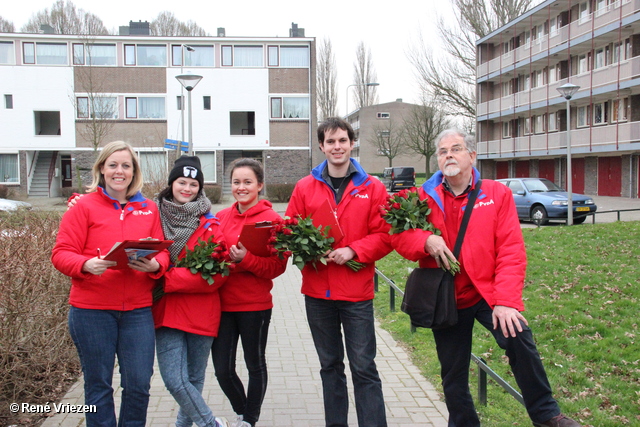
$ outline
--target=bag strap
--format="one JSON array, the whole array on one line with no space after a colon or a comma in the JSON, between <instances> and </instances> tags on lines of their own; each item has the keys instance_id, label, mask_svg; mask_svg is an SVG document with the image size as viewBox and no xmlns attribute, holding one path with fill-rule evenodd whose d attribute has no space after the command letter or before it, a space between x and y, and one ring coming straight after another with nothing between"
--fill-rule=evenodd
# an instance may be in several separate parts
<instances>
[{"instance_id":1,"label":"bag strap","mask_svg":"<svg viewBox=\"0 0 640 427\"><path fill-rule=\"evenodd\" d=\"M457 259L459 255L464 237L471 214L473 210L474 204L481 187L482 180L478 180L474 189L470 194L468 200L458 234L453 253L454 257Z\"/></svg>"}]
</instances>

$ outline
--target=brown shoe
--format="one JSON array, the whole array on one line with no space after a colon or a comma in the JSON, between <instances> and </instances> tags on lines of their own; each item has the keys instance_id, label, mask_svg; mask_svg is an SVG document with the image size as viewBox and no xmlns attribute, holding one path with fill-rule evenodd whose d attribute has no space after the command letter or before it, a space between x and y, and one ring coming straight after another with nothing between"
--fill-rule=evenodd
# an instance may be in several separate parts
<instances>
[{"instance_id":1,"label":"brown shoe","mask_svg":"<svg viewBox=\"0 0 640 427\"><path fill-rule=\"evenodd\" d=\"M582 427L582 425L570 418L569 418L562 413L542 423L534 423L535 426L542 427Z\"/></svg>"}]
</instances>

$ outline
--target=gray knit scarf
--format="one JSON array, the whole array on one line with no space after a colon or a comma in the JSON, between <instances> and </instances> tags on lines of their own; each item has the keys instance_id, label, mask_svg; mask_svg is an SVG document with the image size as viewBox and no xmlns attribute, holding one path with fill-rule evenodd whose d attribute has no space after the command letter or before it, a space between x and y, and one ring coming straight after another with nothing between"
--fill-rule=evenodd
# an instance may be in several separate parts
<instances>
[{"instance_id":1,"label":"gray knit scarf","mask_svg":"<svg viewBox=\"0 0 640 427\"><path fill-rule=\"evenodd\" d=\"M174 242L169 248L171 262L175 263L178 257L188 240L200 224L200 217L211 210L211 203L203 192L194 201L179 205L168 199L160 199L158 203L165 239L170 240L174 240Z\"/></svg>"}]
</instances>

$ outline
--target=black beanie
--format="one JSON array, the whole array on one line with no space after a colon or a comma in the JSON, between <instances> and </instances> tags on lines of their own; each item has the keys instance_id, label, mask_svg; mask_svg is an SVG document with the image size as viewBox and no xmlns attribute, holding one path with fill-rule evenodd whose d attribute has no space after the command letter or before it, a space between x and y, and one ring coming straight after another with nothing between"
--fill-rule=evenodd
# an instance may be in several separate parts
<instances>
[{"instance_id":1,"label":"black beanie","mask_svg":"<svg viewBox=\"0 0 640 427\"><path fill-rule=\"evenodd\" d=\"M195 179L199 182L199 190L203 191L204 178L202 172L200 160L197 156L181 156L175 161L174 166L169 175L168 184L171 188L173 182L180 177L185 177Z\"/></svg>"}]
</instances>

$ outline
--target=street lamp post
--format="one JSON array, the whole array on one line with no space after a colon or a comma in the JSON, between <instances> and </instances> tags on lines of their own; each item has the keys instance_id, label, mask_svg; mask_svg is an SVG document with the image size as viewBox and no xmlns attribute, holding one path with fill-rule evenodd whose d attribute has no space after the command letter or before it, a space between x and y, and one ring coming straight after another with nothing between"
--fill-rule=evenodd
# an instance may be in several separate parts
<instances>
[{"instance_id":1,"label":"street lamp post","mask_svg":"<svg viewBox=\"0 0 640 427\"><path fill-rule=\"evenodd\" d=\"M379 86L379 83L378 83L370 82L372 83L356 84L352 84L347 86L346 97L346 106L345 117L349 116L348 115L348 100L349 88L351 87L358 86L356 87L365 86L370 87L375 86Z\"/></svg>"},{"instance_id":2,"label":"street lamp post","mask_svg":"<svg viewBox=\"0 0 640 427\"><path fill-rule=\"evenodd\" d=\"M570 100L575 93L580 89L580 86L569 83L565 83L565 84L557 88L559 92L566 100L566 110L567 132L567 185L568 201L567 224L569 226L573 225L573 211L572 188L572 176L571 153L571 140L570 117Z\"/></svg>"},{"instance_id":3,"label":"street lamp post","mask_svg":"<svg viewBox=\"0 0 640 427\"><path fill-rule=\"evenodd\" d=\"M191 92L203 77L199 75L189 73L181 74L175 77L188 92L188 98L189 112L188 116L189 130L188 155L193 155L193 149L192 126L192 111Z\"/></svg>"},{"instance_id":4,"label":"street lamp post","mask_svg":"<svg viewBox=\"0 0 640 427\"><path fill-rule=\"evenodd\" d=\"M181 88L181 123L182 137L181 142L185 140L185 120L184 113L185 115L184 96L184 85ZM189 52L194 52L195 50L193 47L182 43L181 48L182 57L181 60L181 68L180 72L181 76L184 72L183 70L186 56L185 53L185 48ZM178 144L177 149L179 152L180 148L180 144Z\"/></svg>"}]
</instances>

